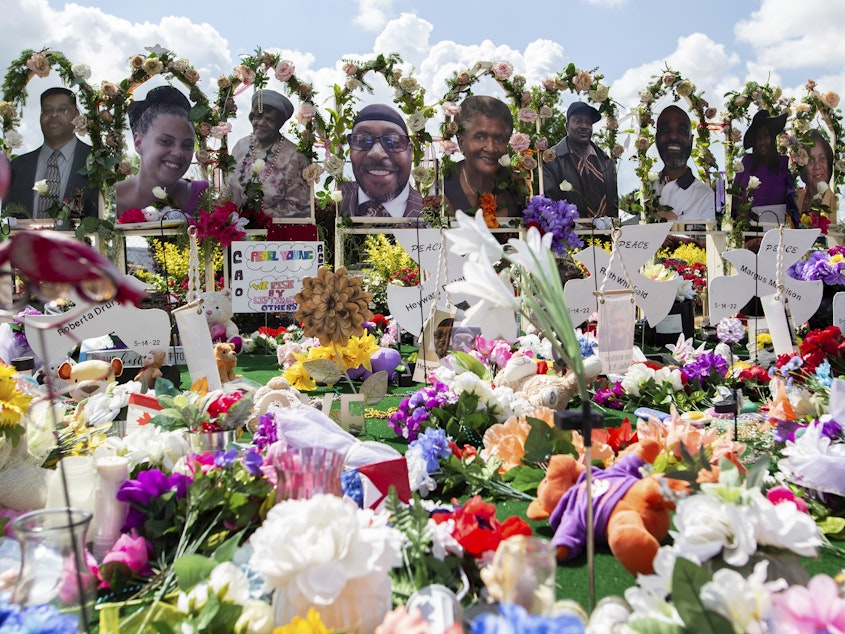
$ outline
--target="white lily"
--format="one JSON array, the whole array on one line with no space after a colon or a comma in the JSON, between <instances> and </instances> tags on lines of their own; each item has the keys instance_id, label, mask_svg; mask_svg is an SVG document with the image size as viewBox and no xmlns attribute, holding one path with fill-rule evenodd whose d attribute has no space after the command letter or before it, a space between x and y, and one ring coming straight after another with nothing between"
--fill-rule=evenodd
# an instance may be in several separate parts
<instances>
[{"instance_id":1,"label":"white lily","mask_svg":"<svg viewBox=\"0 0 845 634\"><path fill-rule=\"evenodd\" d=\"M480 252L478 261L468 261L464 263L464 278L450 283L446 285L446 291L450 293L467 295L478 298L491 307L507 308L512 311L519 311L521 307L521 301L516 295L506 270L497 275L485 252Z\"/></svg>"},{"instance_id":2,"label":"white lily","mask_svg":"<svg viewBox=\"0 0 845 634\"><path fill-rule=\"evenodd\" d=\"M454 253L461 256L467 256L468 260L474 262L478 261L481 253L486 253L488 262L495 262L501 258L503 251L503 247L495 238L489 230L481 213L471 216L460 210L456 210L456 219L459 227L446 232L447 237L451 243L450 250Z\"/></svg>"}]
</instances>

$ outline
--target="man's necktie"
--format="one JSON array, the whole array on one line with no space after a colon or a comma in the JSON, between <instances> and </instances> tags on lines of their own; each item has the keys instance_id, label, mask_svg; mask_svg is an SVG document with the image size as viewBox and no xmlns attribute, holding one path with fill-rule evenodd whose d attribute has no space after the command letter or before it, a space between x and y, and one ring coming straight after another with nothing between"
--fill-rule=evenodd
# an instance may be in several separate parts
<instances>
[{"instance_id":1,"label":"man's necktie","mask_svg":"<svg viewBox=\"0 0 845 634\"><path fill-rule=\"evenodd\" d=\"M48 189L48 194L40 196L39 209L39 217L43 218L48 217L47 211L53 204L59 200L61 179L59 169L58 160L60 153L58 150L54 150L48 160L46 168L45 178Z\"/></svg>"},{"instance_id":2,"label":"man's necktie","mask_svg":"<svg viewBox=\"0 0 845 634\"><path fill-rule=\"evenodd\" d=\"M361 203L358 207L358 216L377 217L389 217L390 214L386 211L382 204L372 200Z\"/></svg>"}]
</instances>

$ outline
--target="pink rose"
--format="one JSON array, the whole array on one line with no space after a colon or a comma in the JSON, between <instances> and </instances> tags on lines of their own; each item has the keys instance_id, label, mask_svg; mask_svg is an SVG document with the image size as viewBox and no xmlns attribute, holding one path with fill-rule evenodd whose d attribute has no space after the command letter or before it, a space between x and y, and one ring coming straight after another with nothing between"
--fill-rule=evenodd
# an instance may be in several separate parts
<instances>
[{"instance_id":1,"label":"pink rose","mask_svg":"<svg viewBox=\"0 0 845 634\"><path fill-rule=\"evenodd\" d=\"M521 166L523 170L530 171L537 167L537 161L532 157L527 155L523 157Z\"/></svg>"},{"instance_id":2,"label":"pink rose","mask_svg":"<svg viewBox=\"0 0 845 634\"><path fill-rule=\"evenodd\" d=\"M513 133L510 138L509 143L514 150L518 152L522 152L528 149L530 145L531 140L529 135L525 133Z\"/></svg>"},{"instance_id":3,"label":"pink rose","mask_svg":"<svg viewBox=\"0 0 845 634\"><path fill-rule=\"evenodd\" d=\"M816 82L812 79L808 79L805 85L807 91L812 91L814 90L816 86Z\"/></svg>"},{"instance_id":4,"label":"pink rose","mask_svg":"<svg viewBox=\"0 0 845 634\"><path fill-rule=\"evenodd\" d=\"M215 125L210 128L209 134L215 138L221 139L227 135L232 132L232 124L227 122L222 122L216 125Z\"/></svg>"},{"instance_id":5,"label":"pink rose","mask_svg":"<svg viewBox=\"0 0 845 634\"><path fill-rule=\"evenodd\" d=\"M143 537L137 535L134 530L129 533L122 534L109 552L103 558L103 565L114 562L124 564L134 573L143 577L149 576L153 573L149 565L149 560L152 549L151 544Z\"/></svg>"},{"instance_id":6,"label":"pink rose","mask_svg":"<svg viewBox=\"0 0 845 634\"><path fill-rule=\"evenodd\" d=\"M467 71L462 71L456 75L456 80L457 84L462 85L468 85L471 81L471 74Z\"/></svg>"},{"instance_id":7,"label":"pink rose","mask_svg":"<svg viewBox=\"0 0 845 634\"><path fill-rule=\"evenodd\" d=\"M580 70L575 76L572 81L574 86L578 92L587 92L592 84L593 78L591 74L586 71Z\"/></svg>"},{"instance_id":8,"label":"pink rose","mask_svg":"<svg viewBox=\"0 0 845 634\"><path fill-rule=\"evenodd\" d=\"M455 116L461 113L461 109L460 105L453 103L455 102L447 101L442 103L442 108L444 115L451 116Z\"/></svg>"},{"instance_id":9,"label":"pink rose","mask_svg":"<svg viewBox=\"0 0 845 634\"><path fill-rule=\"evenodd\" d=\"M676 77L674 73L667 71L662 76L662 83L667 86L674 84Z\"/></svg>"},{"instance_id":10,"label":"pink rose","mask_svg":"<svg viewBox=\"0 0 845 634\"><path fill-rule=\"evenodd\" d=\"M615 158L619 158L624 152L624 148L620 145L615 145L613 149L613 154Z\"/></svg>"},{"instance_id":11,"label":"pink rose","mask_svg":"<svg viewBox=\"0 0 845 634\"><path fill-rule=\"evenodd\" d=\"M245 85L250 85L254 83L255 79L255 72L244 65L238 65L233 71L233 75Z\"/></svg>"},{"instance_id":12,"label":"pink rose","mask_svg":"<svg viewBox=\"0 0 845 634\"><path fill-rule=\"evenodd\" d=\"M526 91L522 93L520 100L520 105L524 107L528 106L528 105L531 101L531 93L527 91Z\"/></svg>"},{"instance_id":13,"label":"pink rose","mask_svg":"<svg viewBox=\"0 0 845 634\"><path fill-rule=\"evenodd\" d=\"M296 117L297 121L302 125L304 125L313 120L316 115L316 109L313 105L305 103L307 104L302 104L297 112Z\"/></svg>"},{"instance_id":14,"label":"pink rose","mask_svg":"<svg viewBox=\"0 0 845 634\"><path fill-rule=\"evenodd\" d=\"M457 144L453 141L449 140L444 140L440 142L440 148L443 153L450 156L458 152L459 148Z\"/></svg>"},{"instance_id":15,"label":"pink rose","mask_svg":"<svg viewBox=\"0 0 845 634\"><path fill-rule=\"evenodd\" d=\"M612 117L611 117L606 120L605 126L607 130L612 131L616 131L618 128L618 120Z\"/></svg>"},{"instance_id":16,"label":"pink rose","mask_svg":"<svg viewBox=\"0 0 845 634\"><path fill-rule=\"evenodd\" d=\"M208 136L211 131L211 125L207 122L203 121L198 124L197 128L197 132L202 136Z\"/></svg>"},{"instance_id":17,"label":"pink rose","mask_svg":"<svg viewBox=\"0 0 845 634\"><path fill-rule=\"evenodd\" d=\"M313 93L313 85L303 82L297 86L297 92L300 97L304 99L307 99L311 97Z\"/></svg>"},{"instance_id":18,"label":"pink rose","mask_svg":"<svg viewBox=\"0 0 845 634\"><path fill-rule=\"evenodd\" d=\"M185 79L191 84L195 84L199 81L200 77L199 73L196 69L192 68L187 68L184 72Z\"/></svg>"},{"instance_id":19,"label":"pink rose","mask_svg":"<svg viewBox=\"0 0 845 634\"><path fill-rule=\"evenodd\" d=\"M557 86L555 78L547 78L542 81L542 85L545 90L549 92L554 92L557 90Z\"/></svg>"},{"instance_id":20,"label":"pink rose","mask_svg":"<svg viewBox=\"0 0 845 634\"><path fill-rule=\"evenodd\" d=\"M556 157L556 153L554 149L547 149L542 151L542 158L543 162L550 162L554 161Z\"/></svg>"},{"instance_id":21,"label":"pink rose","mask_svg":"<svg viewBox=\"0 0 845 634\"><path fill-rule=\"evenodd\" d=\"M48 76L51 70L51 66L49 61L44 53L35 53L25 62L28 69L38 76L43 78Z\"/></svg>"},{"instance_id":22,"label":"pink rose","mask_svg":"<svg viewBox=\"0 0 845 634\"><path fill-rule=\"evenodd\" d=\"M831 91L824 93L821 97L822 102L826 105L831 108L836 108L840 102L840 98L838 94L834 92Z\"/></svg>"},{"instance_id":23,"label":"pink rose","mask_svg":"<svg viewBox=\"0 0 845 634\"><path fill-rule=\"evenodd\" d=\"M342 69L347 76L352 76L356 75L358 71L358 67L354 63L348 62L343 65Z\"/></svg>"},{"instance_id":24,"label":"pink rose","mask_svg":"<svg viewBox=\"0 0 845 634\"><path fill-rule=\"evenodd\" d=\"M715 107L709 107L705 110L704 115L705 119L711 119L716 116L717 112L717 111Z\"/></svg>"},{"instance_id":25,"label":"pink rose","mask_svg":"<svg viewBox=\"0 0 845 634\"><path fill-rule=\"evenodd\" d=\"M103 81L101 85L101 92L105 98L114 98L119 94L120 90L117 84L107 81Z\"/></svg>"},{"instance_id":26,"label":"pink rose","mask_svg":"<svg viewBox=\"0 0 845 634\"><path fill-rule=\"evenodd\" d=\"M539 151L545 151L548 147L548 141L546 137L538 137L534 142L534 148Z\"/></svg>"},{"instance_id":27,"label":"pink rose","mask_svg":"<svg viewBox=\"0 0 845 634\"><path fill-rule=\"evenodd\" d=\"M506 61L500 61L493 64L492 71L495 77L500 80L508 79L512 75L514 71L514 67L510 62Z\"/></svg>"},{"instance_id":28,"label":"pink rose","mask_svg":"<svg viewBox=\"0 0 845 634\"><path fill-rule=\"evenodd\" d=\"M217 82L218 88L224 89L231 86L231 80L226 76L222 75L218 77Z\"/></svg>"},{"instance_id":29,"label":"pink rose","mask_svg":"<svg viewBox=\"0 0 845 634\"><path fill-rule=\"evenodd\" d=\"M731 131L731 141L735 143L739 142L742 138L742 133L739 129L733 128Z\"/></svg>"},{"instance_id":30,"label":"pink rose","mask_svg":"<svg viewBox=\"0 0 845 634\"><path fill-rule=\"evenodd\" d=\"M227 413L232 406L242 398L242 393L237 391L232 393L226 393L221 395L209 404L207 410L212 419L215 419L222 415Z\"/></svg>"},{"instance_id":31,"label":"pink rose","mask_svg":"<svg viewBox=\"0 0 845 634\"><path fill-rule=\"evenodd\" d=\"M288 60L283 60L276 65L275 72L276 79L282 82L287 82L294 75L295 69L294 63Z\"/></svg>"},{"instance_id":32,"label":"pink rose","mask_svg":"<svg viewBox=\"0 0 845 634\"><path fill-rule=\"evenodd\" d=\"M651 145L651 141L646 137L638 137L636 144L637 149L641 151L646 151Z\"/></svg>"},{"instance_id":33,"label":"pink rose","mask_svg":"<svg viewBox=\"0 0 845 634\"><path fill-rule=\"evenodd\" d=\"M807 504L802 498L796 497L792 490L785 486L775 486L768 491L766 495L767 499L774 505L786 502L793 502L799 511L806 513L808 512L808 508Z\"/></svg>"},{"instance_id":34,"label":"pink rose","mask_svg":"<svg viewBox=\"0 0 845 634\"><path fill-rule=\"evenodd\" d=\"M135 54L130 60L130 67L134 70L138 70L143 68L144 62L144 58L140 55Z\"/></svg>"},{"instance_id":35,"label":"pink rose","mask_svg":"<svg viewBox=\"0 0 845 634\"><path fill-rule=\"evenodd\" d=\"M211 159L211 154L207 148L202 148L197 150L195 154L197 160L199 164L205 165L209 163Z\"/></svg>"},{"instance_id":36,"label":"pink rose","mask_svg":"<svg viewBox=\"0 0 845 634\"><path fill-rule=\"evenodd\" d=\"M517 118L521 121L529 123L533 123L537 120L538 116L537 112L530 108L520 108L517 114Z\"/></svg>"}]
</instances>

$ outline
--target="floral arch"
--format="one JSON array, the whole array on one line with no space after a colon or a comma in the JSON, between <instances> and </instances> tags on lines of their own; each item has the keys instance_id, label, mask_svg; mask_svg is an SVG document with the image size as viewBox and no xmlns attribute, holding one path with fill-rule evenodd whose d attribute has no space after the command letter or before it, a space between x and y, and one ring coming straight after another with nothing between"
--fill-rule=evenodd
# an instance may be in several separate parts
<instances>
[{"instance_id":1,"label":"floral arch","mask_svg":"<svg viewBox=\"0 0 845 634\"><path fill-rule=\"evenodd\" d=\"M690 110L693 126L695 130L692 156L702 182L710 184L712 172L718 169L715 157L710 149L711 142L709 120L716 116L716 108L711 106L696 89L695 85L676 71L667 66L662 72L652 77L652 80L640 94L640 101L637 107L637 139L635 144L637 165L634 171L641 181L640 198L640 214L646 221L653 221L657 205L655 198L652 169L658 158L648 154L648 150L655 144L655 131L656 121L653 110L655 104L665 96L671 94L674 102L682 100L686 103Z\"/></svg>"}]
</instances>

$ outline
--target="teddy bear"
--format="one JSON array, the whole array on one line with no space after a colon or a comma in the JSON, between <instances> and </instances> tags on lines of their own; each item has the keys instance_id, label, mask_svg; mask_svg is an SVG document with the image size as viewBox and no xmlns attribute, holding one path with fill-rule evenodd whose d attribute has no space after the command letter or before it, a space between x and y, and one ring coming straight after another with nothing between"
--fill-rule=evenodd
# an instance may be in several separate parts
<instances>
[{"instance_id":1,"label":"teddy bear","mask_svg":"<svg viewBox=\"0 0 845 634\"><path fill-rule=\"evenodd\" d=\"M234 369L237 364L237 354L234 343L225 343L221 342L215 344L214 351L221 383L226 383L237 379L242 376L235 374Z\"/></svg>"},{"instance_id":2,"label":"teddy bear","mask_svg":"<svg viewBox=\"0 0 845 634\"><path fill-rule=\"evenodd\" d=\"M202 300L202 308L210 330L212 342L224 342L234 344L236 352L240 351L242 343L238 328L232 319L233 313L230 289L218 291L209 291L198 293L196 298Z\"/></svg>"},{"instance_id":3,"label":"teddy bear","mask_svg":"<svg viewBox=\"0 0 845 634\"><path fill-rule=\"evenodd\" d=\"M84 361L74 364L65 361L59 368L58 377L68 382L68 388L71 398L76 401L81 401L96 393L103 392L109 384L122 374L123 366L121 359L116 356L111 362L94 359Z\"/></svg>"},{"instance_id":4,"label":"teddy bear","mask_svg":"<svg viewBox=\"0 0 845 634\"><path fill-rule=\"evenodd\" d=\"M164 350L155 349L148 352L144 355L143 360L144 365L133 379L141 383L143 389L153 389L156 379L163 376L161 369L165 362L167 354Z\"/></svg>"},{"instance_id":5,"label":"teddy bear","mask_svg":"<svg viewBox=\"0 0 845 634\"><path fill-rule=\"evenodd\" d=\"M258 418L271 409L280 409L299 404L309 405L310 401L307 397L291 386L288 381L281 376L275 376L269 380L267 384L257 389L253 397L253 411L248 424L249 429L254 431L258 422Z\"/></svg>"},{"instance_id":6,"label":"teddy bear","mask_svg":"<svg viewBox=\"0 0 845 634\"><path fill-rule=\"evenodd\" d=\"M655 476L643 476L639 468L653 462L662 449L655 440L645 440L607 469L593 469L592 475L595 539L597 543L606 543L625 569L632 574L653 574L653 559L670 528L670 513L674 508L674 492L683 492L687 485L683 482ZM533 520L548 519L555 532L552 543L556 548L557 560L564 561L577 557L586 544L586 500L584 494L585 467L571 455L554 455L549 462L546 476L538 487L537 498L529 505L527 516Z\"/></svg>"},{"instance_id":7,"label":"teddy bear","mask_svg":"<svg viewBox=\"0 0 845 634\"><path fill-rule=\"evenodd\" d=\"M505 366L496 376L493 382L496 387L510 387L516 395L522 396L534 406L544 406L554 410L562 410L566 408L571 398L577 394L578 388L577 376L572 372L568 372L564 375L538 373L539 364L532 358L519 352L510 358ZM584 367L589 382L601 372L601 363L596 356L584 359Z\"/></svg>"}]
</instances>

